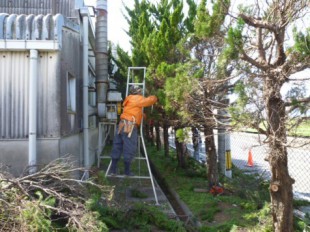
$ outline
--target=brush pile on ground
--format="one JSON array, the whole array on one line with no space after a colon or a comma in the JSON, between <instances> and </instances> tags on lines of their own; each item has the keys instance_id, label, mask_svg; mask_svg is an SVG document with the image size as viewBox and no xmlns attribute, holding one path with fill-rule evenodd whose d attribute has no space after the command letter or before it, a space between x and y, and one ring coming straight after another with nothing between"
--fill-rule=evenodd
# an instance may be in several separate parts
<instances>
[{"instance_id":1,"label":"brush pile on ground","mask_svg":"<svg viewBox=\"0 0 310 232\"><path fill-rule=\"evenodd\" d=\"M24 175L18 178L14 177L2 169L0 171L0 231L53 231L65 228L69 231L107 231L106 225L98 220L98 215L88 209L89 189L94 188L98 189L108 195L109 191L107 188L96 184L90 180L79 180L75 178L79 173L83 172L82 168L76 168L68 157L54 161L38 171L32 174ZM24 173L29 173L29 170Z\"/></svg>"}]
</instances>

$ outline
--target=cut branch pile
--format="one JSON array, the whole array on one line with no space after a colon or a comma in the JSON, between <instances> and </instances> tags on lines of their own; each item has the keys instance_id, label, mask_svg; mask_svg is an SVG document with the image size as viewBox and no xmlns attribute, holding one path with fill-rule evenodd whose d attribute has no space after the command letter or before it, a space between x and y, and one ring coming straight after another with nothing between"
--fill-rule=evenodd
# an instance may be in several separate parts
<instances>
[{"instance_id":1,"label":"cut branch pile","mask_svg":"<svg viewBox=\"0 0 310 232\"><path fill-rule=\"evenodd\" d=\"M0 173L0 231L51 231L55 229L66 228L70 231L104 231L105 225L98 220L95 213L87 209L86 203L90 196L88 189L91 187L97 188L107 197L112 191L107 187L96 184L90 180L80 180L75 178L81 172L86 171L81 168L75 167L69 156L52 162L37 172L16 178L1 168Z\"/></svg>"}]
</instances>

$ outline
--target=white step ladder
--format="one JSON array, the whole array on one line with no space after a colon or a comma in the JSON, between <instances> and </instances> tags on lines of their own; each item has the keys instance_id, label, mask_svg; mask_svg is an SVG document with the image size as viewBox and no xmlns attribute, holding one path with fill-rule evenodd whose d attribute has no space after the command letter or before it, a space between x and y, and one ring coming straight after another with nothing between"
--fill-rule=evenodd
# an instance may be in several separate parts
<instances>
[{"instance_id":1,"label":"white step ladder","mask_svg":"<svg viewBox=\"0 0 310 232\"><path fill-rule=\"evenodd\" d=\"M142 119L140 127L140 134L138 137L138 156L133 159L140 161L139 162L139 173L140 171L140 162L141 160L146 162L148 170L148 176L134 175L136 176L115 175L109 175L112 162L111 160L109 164L105 174L106 177L127 178L146 179L150 179L151 181L152 186L156 203L156 205L159 205L157 194L151 170L147 152L143 135L143 116ZM143 91L143 97L145 94L145 83L146 67L128 67L127 83L126 88L126 97L129 95L129 91L131 86L139 86ZM141 82L135 82L135 71L141 72L142 70L143 74L143 81ZM140 148L142 143L144 153L144 157L141 156ZM109 156L101 156L101 158L112 158ZM144 110L142 107L142 115Z\"/></svg>"}]
</instances>

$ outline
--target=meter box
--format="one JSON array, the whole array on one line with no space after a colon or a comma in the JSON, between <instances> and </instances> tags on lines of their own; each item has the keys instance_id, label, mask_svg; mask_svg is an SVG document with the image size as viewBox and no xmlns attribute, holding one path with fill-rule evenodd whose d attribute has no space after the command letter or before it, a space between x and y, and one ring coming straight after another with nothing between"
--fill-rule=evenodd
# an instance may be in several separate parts
<instances>
[{"instance_id":1,"label":"meter box","mask_svg":"<svg viewBox=\"0 0 310 232\"><path fill-rule=\"evenodd\" d=\"M114 91L109 91L107 97L107 101L110 102L120 102L122 101L122 97L120 92Z\"/></svg>"},{"instance_id":2,"label":"meter box","mask_svg":"<svg viewBox=\"0 0 310 232\"><path fill-rule=\"evenodd\" d=\"M117 104L107 104L107 119L112 120L117 120Z\"/></svg>"}]
</instances>

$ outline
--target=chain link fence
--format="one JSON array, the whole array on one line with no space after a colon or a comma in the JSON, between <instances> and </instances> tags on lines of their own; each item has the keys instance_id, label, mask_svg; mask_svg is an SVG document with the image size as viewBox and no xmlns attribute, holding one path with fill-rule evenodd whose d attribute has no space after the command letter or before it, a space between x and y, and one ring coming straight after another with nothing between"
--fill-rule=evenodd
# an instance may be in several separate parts
<instances>
[{"instance_id":1,"label":"chain link fence","mask_svg":"<svg viewBox=\"0 0 310 232\"><path fill-rule=\"evenodd\" d=\"M266 179L270 179L271 175L270 171L269 164L265 159L268 154L268 145L264 143L266 138L265 136L259 134L240 132L235 132L230 134L230 138L232 162L236 167L250 173L258 173ZM294 197L300 199L304 199L310 201L310 138L296 138L288 137L288 163L289 173L295 181L293 185ZM199 145L199 158L200 162L206 162L206 157L204 139L203 133L200 133L201 138L201 142ZM194 151L191 136L187 141L187 147L194 158ZM169 132L169 141L171 147L175 147L174 142L174 133ZM215 135L216 147L218 147L218 139ZM252 166L249 165L250 151L251 151L251 161Z\"/></svg>"},{"instance_id":2,"label":"chain link fence","mask_svg":"<svg viewBox=\"0 0 310 232\"><path fill-rule=\"evenodd\" d=\"M235 166L241 169L262 174L265 178L269 179L271 175L270 171L269 164L265 159L268 153L268 145L264 144L265 136L251 133L232 133L230 137L231 141L231 147L232 161ZM310 200L310 138L294 138L288 137L288 164L289 174L296 180L293 186L294 196L298 198ZM249 159L252 158L253 166L249 166Z\"/></svg>"}]
</instances>

